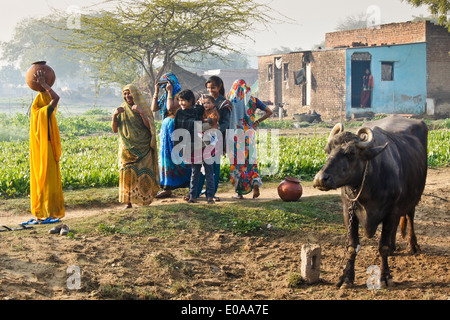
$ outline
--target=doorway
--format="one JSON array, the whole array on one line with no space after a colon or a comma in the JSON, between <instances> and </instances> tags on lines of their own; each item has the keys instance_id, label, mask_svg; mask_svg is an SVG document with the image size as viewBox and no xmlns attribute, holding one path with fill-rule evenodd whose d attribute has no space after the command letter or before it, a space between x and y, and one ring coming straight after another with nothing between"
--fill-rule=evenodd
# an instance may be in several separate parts
<instances>
[{"instance_id":1,"label":"doorway","mask_svg":"<svg viewBox=\"0 0 450 320\"><path fill-rule=\"evenodd\" d=\"M274 102L276 107L283 103L283 95L282 84L283 80L282 65L282 59L281 57L277 57L274 61L274 73L275 97Z\"/></svg>"},{"instance_id":2,"label":"doorway","mask_svg":"<svg viewBox=\"0 0 450 320\"><path fill-rule=\"evenodd\" d=\"M365 73L366 69L371 70L371 55L366 52L361 53L355 53L352 55L351 66L351 108L359 108L361 105L361 94L363 86L363 77ZM366 107L371 107L371 100Z\"/></svg>"}]
</instances>

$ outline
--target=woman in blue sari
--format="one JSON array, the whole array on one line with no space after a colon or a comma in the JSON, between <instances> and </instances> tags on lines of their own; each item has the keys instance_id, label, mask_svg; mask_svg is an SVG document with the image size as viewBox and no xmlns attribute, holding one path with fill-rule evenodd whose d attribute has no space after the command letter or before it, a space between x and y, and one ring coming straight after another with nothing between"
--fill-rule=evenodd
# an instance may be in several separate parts
<instances>
[{"instance_id":1,"label":"woman in blue sari","mask_svg":"<svg viewBox=\"0 0 450 320\"><path fill-rule=\"evenodd\" d=\"M181 91L181 87L177 78L174 73L166 73L155 85L155 92L152 104L152 112L160 111L162 122L160 132L159 160L160 174L160 183L162 190L155 197L160 198L171 197L173 189L188 187L190 182L191 170L191 166L183 163L175 165L171 158L172 149L174 144L172 138L174 129L175 115L180 106L174 96ZM161 97L158 99L159 90L163 91Z\"/></svg>"}]
</instances>

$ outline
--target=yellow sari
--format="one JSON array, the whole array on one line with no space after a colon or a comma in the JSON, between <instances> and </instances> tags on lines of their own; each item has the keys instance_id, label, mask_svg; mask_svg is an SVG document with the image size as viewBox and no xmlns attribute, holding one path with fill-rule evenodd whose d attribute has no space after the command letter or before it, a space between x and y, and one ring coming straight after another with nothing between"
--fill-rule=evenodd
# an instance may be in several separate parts
<instances>
[{"instance_id":1,"label":"yellow sari","mask_svg":"<svg viewBox=\"0 0 450 320\"><path fill-rule=\"evenodd\" d=\"M32 105L31 110L30 141L30 187L31 209L32 214L39 219L45 219L49 217L56 218L63 218L65 215L65 210L61 179L60 173L59 162L61 154L61 144L59 130L55 117L56 107L48 120L48 106L52 100L50 94L46 92L39 92Z\"/></svg>"}]
</instances>

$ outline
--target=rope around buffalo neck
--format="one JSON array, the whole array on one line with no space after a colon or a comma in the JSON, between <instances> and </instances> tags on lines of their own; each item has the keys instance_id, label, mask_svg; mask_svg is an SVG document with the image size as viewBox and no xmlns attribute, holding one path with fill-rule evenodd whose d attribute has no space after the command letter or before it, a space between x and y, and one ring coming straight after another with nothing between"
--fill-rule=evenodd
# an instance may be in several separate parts
<instances>
[{"instance_id":1,"label":"rope around buffalo neck","mask_svg":"<svg viewBox=\"0 0 450 320\"><path fill-rule=\"evenodd\" d=\"M368 170L368 166L369 160L366 161L366 163L363 178L360 188L360 189L356 198L352 199L345 193L346 198L350 201L352 202L356 202L359 198L362 192L364 185Z\"/></svg>"}]
</instances>

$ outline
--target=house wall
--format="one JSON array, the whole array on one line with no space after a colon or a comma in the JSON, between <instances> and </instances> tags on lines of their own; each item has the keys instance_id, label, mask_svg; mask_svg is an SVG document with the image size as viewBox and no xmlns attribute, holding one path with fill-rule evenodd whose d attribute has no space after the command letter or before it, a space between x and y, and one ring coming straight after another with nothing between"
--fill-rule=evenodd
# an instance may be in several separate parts
<instances>
[{"instance_id":1,"label":"house wall","mask_svg":"<svg viewBox=\"0 0 450 320\"><path fill-rule=\"evenodd\" d=\"M311 104L310 108L315 110L322 115L322 120L342 120L345 115L345 102L346 84L345 80L346 74L346 67L345 63L346 55L345 50L332 50L330 51L314 51L312 54L311 64L312 76L312 87Z\"/></svg>"},{"instance_id":2,"label":"house wall","mask_svg":"<svg viewBox=\"0 0 450 320\"><path fill-rule=\"evenodd\" d=\"M282 101L286 105L284 107L288 114L288 118L292 119L294 114L306 112L310 110L314 110L322 115L322 120L337 119L341 119L345 114L345 50L332 50L328 51L313 51L297 52L280 55L260 56L258 62L259 99L263 101L269 101L273 103L278 100L275 93L275 76L269 81L268 67L271 63L275 69L275 59L282 59L282 69L287 62L289 66L288 79L282 81L281 91ZM294 72L301 70L304 66L304 57L310 64L311 70L310 89L310 105L304 105L304 85L295 85ZM270 105L271 109L276 106Z\"/></svg>"},{"instance_id":3,"label":"house wall","mask_svg":"<svg viewBox=\"0 0 450 320\"><path fill-rule=\"evenodd\" d=\"M409 22L385 24L377 27L344 31L333 32L325 34L325 45L326 49L330 49L340 47L352 47L352 43L361 43L367 46L377 46L412 43L420 43L426 41L426 27L431 23L424 21L420 21L416 22Z\"/></svg>"},{"instance_id":4,"label":"house wall","mask_svg":"<svg viewBox=\"0 0 450 320\"><path fill-rule=\"evenodd\" d=\"M302 67L303 53L288 53L290 54L263 56L258 58L258 78L259 90L258 97L261 101L270 102L269 105L273 110L275 107L274 105L277 100L281 100L285 104L284 108L287 110L288 116L298 112L298 108L302 107L302 87L298 85L295 85L294 75L294 71L299 71ZM275 70L275 59L281 59L282 69L285 63L289 64L288 80L281 80L282 97L277 99L275 92L275 78L274 75L270 81L268 69L271 64L273 67L274 72Z\"/></svg>"},{"instance_id":5,"label":"house wall","mask_svg":"<svg viewBox=\"0 0 450 320\"><path fill-rule=\"evenodd\" d=\"M258 59L258 75L259 91L258 98L262 101L268 102L269 101L274 102L274 86L273 81L269 80L268 71L269 64L273 64L274 60L274 56L259 56Z\"/></svg>"},{"instance_id":6,"label":"house wall","mask_svg":"<svg viewBox=\"0 0 450 320\"><path fill-rule=\"evenodd\" d=\"M427 24L427 81L428 99L431 99L430 103L434 104L434 110L431 114L443 115L450 116L450 34L446 28L432 24Z\"/></svg>"},{"instance_id":7,"label":"house wall","mask_svg":"<svg viewBox=\"0 0 450 320\"><path fill-rule=\"evenodd\" d=\"M427 65L426 61L427 47L425 43L377 47L369 47L350 49L346 49L346 82L347 86L346 99L346 116L351 117L352 113L360 113L369 111L377 113L421 114L425 112L427 93ZM368 109L354 108L351 105L351 96L352 92L351 88L352 62L351 57L354 52L367 52L371 54L371 70L374 81L374 87L372 95L372 107ZM388 62L394 62L394 81L381 81L381 64L383 61Z\"/></svg>"}]
</instances>

